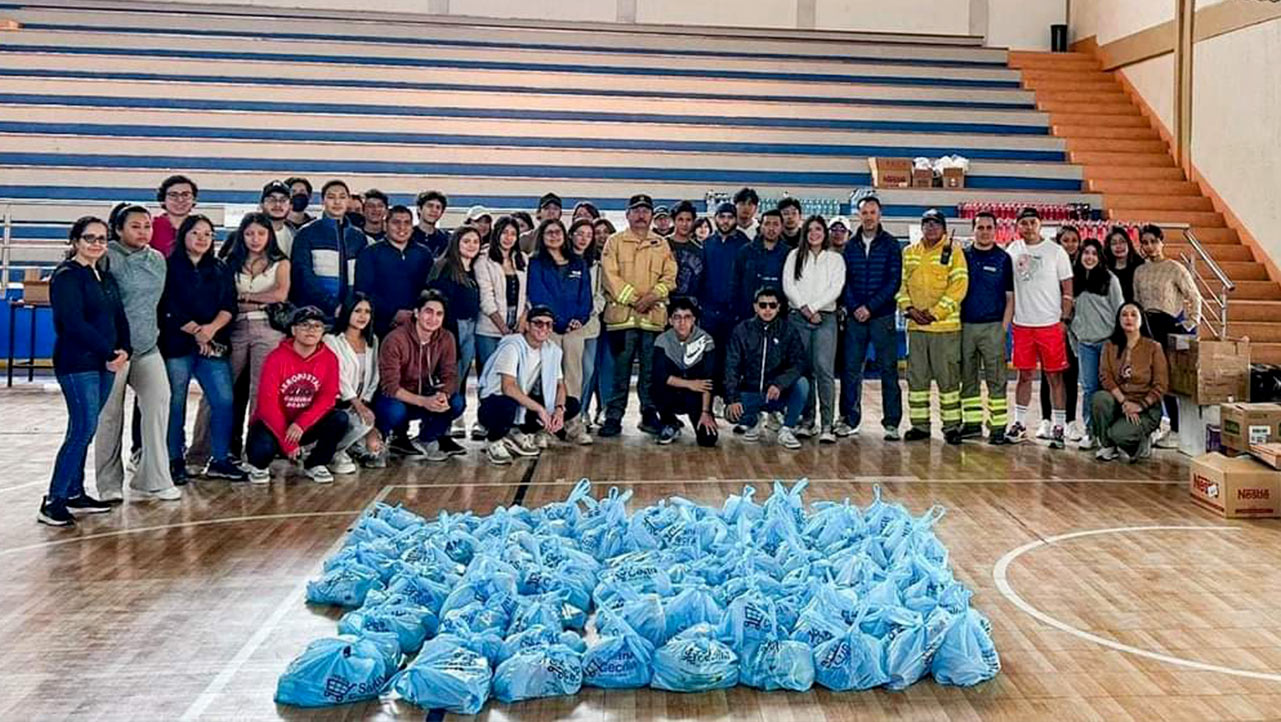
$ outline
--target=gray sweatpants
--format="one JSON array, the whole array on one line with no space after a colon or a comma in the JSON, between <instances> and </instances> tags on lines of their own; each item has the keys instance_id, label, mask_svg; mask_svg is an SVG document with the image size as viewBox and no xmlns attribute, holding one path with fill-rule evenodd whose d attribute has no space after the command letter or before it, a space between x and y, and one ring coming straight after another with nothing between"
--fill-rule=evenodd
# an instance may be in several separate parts
<instances>
[{"instance_id":1,"label":"gray sweatpants","mask_svg":"<svg viewBox=\"0 0 1281 722\"><path fill-rule=\"evenodd\" d=\"M124 477L124 466L122 458L122 436L127 414L125 387L133 388L141 413L142 447L141 460L131 482L130 487L143 491L154 492L172 487L167 447L167 433L170 403L170 389L165 363L157 349L147 354L130 360L122 371L116 374L108 401L100 413L98 429L94 443L97 493L122 492Z\"/></svg>"}]
</instances>

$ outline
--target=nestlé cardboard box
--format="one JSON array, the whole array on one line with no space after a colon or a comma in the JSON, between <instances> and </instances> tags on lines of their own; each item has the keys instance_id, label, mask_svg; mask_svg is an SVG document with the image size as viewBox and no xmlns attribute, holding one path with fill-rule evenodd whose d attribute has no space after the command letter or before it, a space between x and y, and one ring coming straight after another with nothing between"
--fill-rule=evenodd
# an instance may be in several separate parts
<instances>
[{"instance_id":1,"label":"nestl\u00e9 cardboard box","mask_svg":"<svg viewBox=\"0 0 1281 722\"><path fill-rule=\"evenodd\" d=\"M873 185L878 188L905 188L911 186L913 165L911 160L900 158L886 158L870 157L869 162Z\"/></svg>"},{"instance_id":2,"label":"nestl\u00e9 cardboard box","mask_svg":"<svg viewBox=\"0 0 1281 722\"><path fill-rule=\"evenodd\" d=\"M1278 500L1281 496L1281 473L1267 467L1250 457L1228 458L1216 452L1192 459L1190 470L1189 494L1194 504L1228 518L1274 518L1281 515L1278 509Z\"/></svg>"},{"instance_id":3,"label":"nestl\u00e9 cardboard box","mask_svg":"<svg viewBox=\"0 0 1281 722\"><path fill-rule=\"evenodd\" d=\"M1249 452L1251 446L1281 440L1281 404L1271 403L1224 403L1219 406L1221 444L1228 449L1241 452Z\"/></svg>"}]
</instances>

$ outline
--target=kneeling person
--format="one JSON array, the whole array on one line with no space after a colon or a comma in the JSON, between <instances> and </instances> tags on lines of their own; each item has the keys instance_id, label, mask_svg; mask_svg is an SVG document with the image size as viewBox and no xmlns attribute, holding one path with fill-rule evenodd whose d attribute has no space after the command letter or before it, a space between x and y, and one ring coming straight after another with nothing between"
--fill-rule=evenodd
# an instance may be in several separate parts
<instances>
[{"instance_id":1,"label":"kneeling person","mask_svg":"<svg viewBox=\"0 0 1281 722\"><path fill-rule=\"evenodd\" d=\"M803 412L809 393L809 384L805 377L805 352L799 333L785 318L779 319L782 293L773 287L764 287L755 292L755 316L740 323L733 331L727 353L724 379L726 396L726 419L747 427L743 438L748 441L759 441L765 418L758 418L761 411L776 412L785 409L785 421L778 433L778 443L789 449L799 449L802 445L793 432Z\"/></svg>"},{"instance_id":2,"label":"kneeling person","mask_svg":"<svg viewBox=\"0 0 1281 722\"><path fill-rule=\"evenodd\" d=\"M487 431L486 453L490 462L496 465L511 464L514 454L521 456L537 456L541 449L531 435L540 430L550 434L563 434L565 423L575 418L580 410L580 399L567 396L562 367L562 350L550 341L555 316L549 307L540 305L528 310L526 332L504 336L482 371L478 420ZM548 398L554 402L551 407L546 406Z\"/></svg>"},{"instance_id":3,"label":"kneeling person","mask_svg":"<svg viewBox=\"0 0 1281 722\"><path fill-rule=\"evenodd\" d=\"M715 344L712 336L698 326L696 302L686 297L677 297L668 304L668 316L671 326L656 339L654 346L650 394L658 409L661 427L657 442L667 445L679 437L681 429L680 415L687 415L694 429L698 446L714 447L718 440L718 428L711 411L714 372Z\"/></svg>"},{"instance_id":4,"label":"kneeling person","mask_svg":"<svg viewBox=\"0 0 1281 722\"><path fill-rule=\"evenodd\" d=\"M379 351L379 393L373 402L377 429L385 439L396 429L405 429L411 420L419 420L420 427L417 439L397 434L389 444L390 451L406 458L445 462L450 456L466 454L465 449L450 438L450 424L462 414L464 407L458 370L456 341L452 333L444 327L446 320L446 299L438 290L428 290L421 293L412 317L407 319L388 334Z\"/></svg>"},{"instance_id":5,"label":"kneeling person","mask_svg":"<svg viewBox=\"0 0 1281 722\"><path fill-rule=\"evenodd\" d=\"M274 458L282 455L293 460L302 459L305 474L317 483L332 483L333 476L327 467L348 427L347 413L335 408L340 385L338 358L322 341L325 329L325 314L313 305L297 309L290 322L291 335L266 357L259 384L258 396L245 447L246 458L250 466L249 479L252 483L267 483L270 479L269 466ZM313 445L304 460L302 446Z\"/></svg>"}]
</instances>

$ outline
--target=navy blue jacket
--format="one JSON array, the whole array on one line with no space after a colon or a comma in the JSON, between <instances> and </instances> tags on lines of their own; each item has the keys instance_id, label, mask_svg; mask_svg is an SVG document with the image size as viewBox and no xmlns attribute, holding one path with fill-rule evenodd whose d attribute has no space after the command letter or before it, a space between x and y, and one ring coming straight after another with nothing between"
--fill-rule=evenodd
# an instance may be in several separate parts
<instances>
[{"instance_id":1,"label":"navy blue jacket","mask_svg":"<svg viewBox=\"0 0 1281 722\"><path fill-rule=\"evenodd\" d=\"M698 299L704 314L736 316L735 301L733 295L736 259L741 249L751 243L746 235L736 227L727 237L716 231L705 240L703 246L703 279L698 294Z\"/></svg>"},{"instance_id":2,"label":"navy blue jacket","mask_svg":"<svg viewBox=\"0 0 1281 722\"><path fill-rule=\"evenodd\" d=\"M897 238L880 227L870 247L870 253L864 246L861 227L856 227L843 252L846 269L846 278L842 301L845 307L851 311L863 306L867 307L873 319L894 313L896 309L895 298L902 280L902 249Z\"/></svg>"},{"instance_id":3,"label":"navy blue jacket","mask_svg":"<svg viewBox=\"0 0 1281 722\"><path fill-rule=\"evenodd\" d=\"M298 229L291 250L291 277L290 300L297 306L314 305L331 318L354 285L354 266L360 252L367 247L367 240L362 230L350 224L343 223L343 243L339 243L339 222L323 216Z\"/></svg>"},{"instance_id":4,"label":"navy blue jacket","mask_svg":"<svg viewBox=\"0 0 1281 722\"><path fill-rule=\"evenodd\" d=\"M200 325L211 323L224 310L234 318L237 312L237 295L233 275L221 260L216 259L213 251L206 252L198 265L194 265L187 254L180 250L169 257L164 291L159 306L159 350L164 358L178 358L198 354L198 345L194 336L181 329L190 321ZM227 323L214 335L214 340L229 347L231 323Z\"/></svg>"},{"instance_id":5,"label":"navy blue jacket","mask_svg":"<svg viewBox=\"0 0 1281 722\"><path fill-rule=\"evenodd\" d=\"M401 310L413 309L420 294L425 287L432 265L432 256L425 247L411 242L407 244L403 252L389 241L383 240L363 249L357 257L355 279L355 290L370 295L374 311L374 329L377 336L382 339L392 328L396 313Z\"/></svg>"},{"instance_id":6,"label":"navy blue jacket","mask_svg":"<svg viewBox=\"0 0 1281 722\"><path fill-rule=\"evenodd\" d=\"M415 226L409 242L420 245L428 250L433 259L442 257L448 249L450 238L450 233L438 227L429 235L425 234L419 226Z\"/></svg>"},{"instance_id":7,"label":"navy blue jacket","mask_svg":"<svg viewBox=\"0 0 1281 722\"><path fill-rule=\"evenodd\" d=\"M584 260L576 256L571 256L568 265L559 266L552 260L538 256L530 259L527 278L528 288L527 295L529 306L544 305L551 307L555 315L554 332L564 334L570 321L576 319L585 325L589 321L593 308L592 286L589 267Z\"/></svg>"},{"instance_id":8,"label":"navy blue jacket","mask_svg":"<svg viewBox=\"0 0 1281 722\"><path fill-rule=\"evenodd\" d=\"M733 276L735 301L738 317L743 320L754 316L753 307L753 297L758 289L765 286L773 287L778 291L780 303L784 301L782 282L782 274L787 255L792 249L780 239L772 250L767 250L761 237L740 249L736 259Z\"/></svg>"},{"instance_id":9,"label":"navy blue jacket","mask_svg":"<svg viewBox=\"0 0 1281 722\"><path fill-rule=\"evenodd\" d=\"M132 355L128 324L119 290L110 272L100 270L96 276L94 270L73 260L66 260L56 268L51 278L50 293L56 339L54 344L53 361L55 372L60 375L106 370L106 363L114 359L117 348Z\"/></svg>"}]
</instances>

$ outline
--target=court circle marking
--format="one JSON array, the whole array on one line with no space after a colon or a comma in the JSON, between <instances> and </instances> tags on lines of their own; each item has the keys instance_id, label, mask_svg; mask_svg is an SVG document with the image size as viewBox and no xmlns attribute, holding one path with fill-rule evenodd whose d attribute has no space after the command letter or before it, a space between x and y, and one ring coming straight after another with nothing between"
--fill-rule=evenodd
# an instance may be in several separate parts
<instances>
[{"instance_id":1,"label":"court circle marking","mask_svg":"<svg viewBox=\"0 0 1281 722\"><path fill-rule=\"evenodd\" d=\"M1281 682L1281 674L1236 669L1177 657L1132 646L1073 627L1041 611L1023 599L1011 586L1008 580L1008 568L1017 558L1030 551L1057 543L1084 537L1108 534L1160 531L1241 531L1243 527L1223 526L1138 526L1088 530L1054 536L1032 542L1011 550L996 563L993 569L993 577L997 588L1004 597L1022 611L1045 624L1064 632L1114 650L1174 665L1197 670L1215 672L1233 676Z\"/></svg>"}]
</instances>

